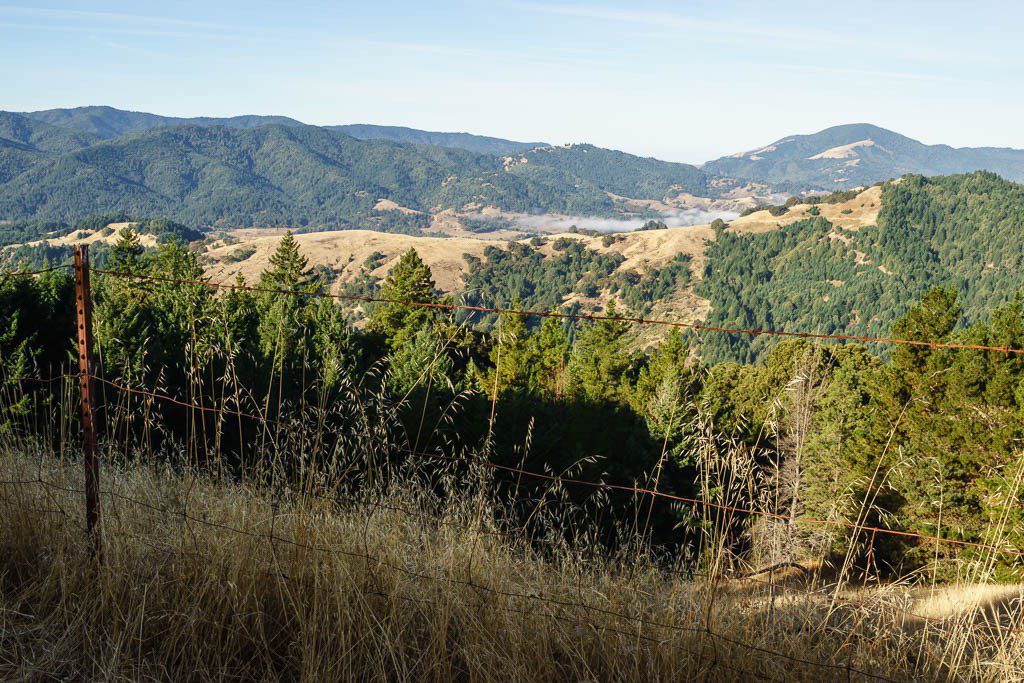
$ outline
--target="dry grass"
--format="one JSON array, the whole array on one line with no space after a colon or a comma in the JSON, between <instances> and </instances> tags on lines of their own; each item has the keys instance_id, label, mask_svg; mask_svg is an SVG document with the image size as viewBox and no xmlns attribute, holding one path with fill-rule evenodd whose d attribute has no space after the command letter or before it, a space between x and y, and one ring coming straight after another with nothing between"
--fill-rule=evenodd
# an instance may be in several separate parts
<instances>
[{"instance_id":1,"label":"dry grass","mask_svg":"<svg viewBox=\"0 0 1024 683\"><path fill-rule=\"evenodd\" d=\"M447 293L462 288L462 275L469 268L463 254L481 255L489 243L483 240L467 238L420 237L366 230L346 230L295 234L301 250L311 266L323 265L337 271L341 281L352 280L358 275L361 267L368 257L377 252L385 255L384 263L371 274L382 280L401 254L414 247L431 269L438 287ZM204 254L207 275L214 281L232 281L239 273L254 283L268 266L270 257L278 245L280 235L261 232L254 235L247 231L232 233L240 242L225 246L215 247ZM253 249L255 253L240 261L232 261L232 255L240 249Z\"/></svg>"},{"instance_id":2,"label":"dry grass","mask_svg":"<svg viewBox=\"0 0 1024 683\"><path fill-rule=\"evenodd\" d=\"M839 230L854 230L876 224L881 205L881 186L872 186L848 201L832 204L820 204L816 205L822 217L828 219ZM812 205L798 203L781 216L773 216L768 210L758 211L730 221L730 229L743 233L761 233L776 230L801 220L813 217L810 212Z\"/></svg>"},{"instance_id":3,"label":"dry grass","mask_svg":"<svg viewBox=\"0 0 1024 683\"><path fill-rule=\"evenodd\" d=\"M129 227L134 227L137 223L129 222L117 222L108 224L103 230L82 229L74 231L64 236L30 241L23 244L14 244L3 248L7 250L21 246L31 246L47 245L51 247L69 246L79 244L99 244L112 245L116 243L122 231ZM142 234L137 236L142 245L148 247L156 247L158 242L156 236L149 234Z\"/></svg>"},{"instance_id":4,"label":"dry grass","mask_svg":"<svg viewBox=\"0 0 1024 683\"><path fill-rule=\"evenodd\" d=\"M616 558L586 557L566 543L553 548L512 536L497 523L498 511L484 494L437 497L409 473L348 503L236 483L219 483L206 475L179 468L103 465L103 564L92 563L81 521L79 466L48 455L32 456L1 454L0 518L5 521L0 542L0 678L98 680L462 680L487 681L636 680L867 680L866 673L896 680L1020 680L1024 650L1013 632L968 627L963 619L928 621L926 629L907 621L908 591L864 591L857 605L773 583L689 578L629 554Z\"/></svg>"}]
</instances>

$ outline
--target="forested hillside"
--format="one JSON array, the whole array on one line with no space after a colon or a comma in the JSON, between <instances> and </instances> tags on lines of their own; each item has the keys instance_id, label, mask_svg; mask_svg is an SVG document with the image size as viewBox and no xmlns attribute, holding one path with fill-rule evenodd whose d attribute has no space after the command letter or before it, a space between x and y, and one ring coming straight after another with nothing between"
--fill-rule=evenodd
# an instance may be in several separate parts
<instances>
[{"instance_id":1,"label":"forested hillside","mask_svg":"<svg viewBox=\"0 0 1024 683\"><path fill-rule=\"evenodd\" d=\"M530 162L508 165L502 157L443 147L358 139L320 127L278 124L241 127L186 125L160 127L103 141L16 115L6 114L7 143L0 148L0 218L72 221L90 215L117 211L147 216L162 215L197 226L390 227L375 208L382 198L421 212L466 208L472 212L486 206L514 212L609 216L631 212L608 195L636 193L640 199L658 199L682 191L707 197L719 191L700 170L684 164L671 164L586 146L550 149L530 155Z\"/></svg>"},{"instance_id":2,"label":"forested hillside","mask_svg":"<svg viewBox=\"0 0 1024 683\"><path fill-rule=\"evenodd\" d=\"M247 115L228 117L170 117L144 112L128 111L106 106L84 106L82 107L53 109L21 113L27 118L103 139L110 139L157 128L181 125L216 126L247 128L275 124L289 126L306 125L287 116ZM456 148L483 154L507 154L549 144L542 142L518 142L499 138L462 133L434 132L399 126L386 126L367 124L326 125L325 127L359 139L414 143Z\"/></svg>"},{"instance_id":3,"label":"forested hillside","mask_svg":"<svg viewBox=\"0 0 1024 683\"><path fill-rule=\"evenodd\" d=\"M389 416L369 438L381 454L398 463L415 437L415 451L463 453L485 440L489 460L534 471L566 472L590 481L641 481L657 468L659 491L744 507L763 506L788 524L783 558L842 558L883 575L901 576L925 566L943 576L954 576L962 561L989 557L969 546L937 550L912 535L935 533L935 500L942 494L944 538L981 543L995 520L1004 519L1007 542L1020 546L1020 507L1013 505L1021 466L1014 446L1024 434L1024 367L1018 355L997 351L887 345L884 360L864 346L791 340L775 345L755 364L715 363L701 353L718 333L686 335L662 329L653 347L640 351L631 342L639 330L624 321L501 316L486 327L448 313L430 270L414 249L402 255L379 286L377 303L359 307L314 295L328 291L290 234L283 237L252 292L243 287L217 294L200 282L206 275L197 254L172 241L149 251L127 230L107 254L108 272L95 274L95 334L102 352L103 379L125 386L154 387L172 397L232 395L232 409L262 413L266 420L288 422L304 406L317 407L327 452L344 452L348 433L364 438L368 406ZM0 281L0 313L11 323L0 338L0 361L10 381L38 376L66 363L73 334L71 274L57 270L37 278L15 275ZM965 327L954 289L928 289L884 330L895 338L1024 347L1024 315L1020 299L982 314ZM122 416L126 452L142 440L209 439L237 465L244 445L259 441L260 423L226 423L197 431L178 405L159 403L150 412ZM651 540L681 561L696 562L700 520L665 501L651 518ZM779 529L738 515L723 538L730 560L749 565L777 561ZM565 311L544 302L549 287L533 268L536 256L527 249L505 256L490 253L497 277L522 270L516 293L537 296L540 309ZM603 524L636 516L629 502L567 491L558 493L582 508L578 521L599 535ZM570 246L554 263L568 278L611 273L615 263ZM40 404L27 400L0 410L0 425L35 425ZM940 203L984 177L907 188ZM911 534L867 543L849 525L856 521ZM1013 557L991 557L991 570L1009 578L1018 565ZM843 521L828 533L798 526L803 519ZM826 229L814 221L795 228L802 244ZM885 478L876 481L880 455L889 449L912 456L885 462ZM550 492L523 480L519 495L547 497ZM166 426L151 435L144 427L159 416ZM619 304L607 299L605 312L614 317ZM495 282L482 276L477 281L486 289ZM709 472L708 457L723 468Z\"/></svg>"},{"instance_id":4,"label":"forested hillside","mask_svg":"<svg viewBox=\"0 0 1024 683\"><path fill-rule=\"evenodd\" d=\"M537 147L548 146L546 142L520 142L487 136L477 135L461 132L439 132L422 130L399 126L387 126L367 124L347 124L326 127L344 133L358 139L369 140L384 140L464 149L475 153L501 155L517 153Z\"/></svg>"},{"instance_id":5,"label":"forested hillside","mask_svg":"<svg viewBox=\"0 0 1024 683\"><path fill-rule=\"evenodd\" d=\"M539 148L531 150L511 162L511 172L529 177L542 173L560 172L568 177L578 178L603 190L620 196L640 199L661 200L671 191L682 191L699 196L711 196L715 195L710 176L689 164L666 162L651 158L643 158L618 151L582 144Z\"/></svg>"},{"instance_id":6,"label":"forested hillside","mask_svg":"<svg viewBox=\"0 0 1024 683\"><path fill-rule=\"evenodd\" d=\"M230 117L193 117L189 118L164 116L150 113L121 110L106 106L85 106L73 108L44 110L22 113L27 118L103 139L110 139L157 128L185 125L210 126L214 125L237 128L249 128L272 124L298 126L303 123L284 116L271 116L249 115Z\"/></svg>"},{"instance_id":7,"label":"forested hillside","mask_svg":"<svg viewBox=\"0 0 1024 683\"><path fill-rule=\"evenodd\" d=\"M930 288L941 286L956 289L966 321L975 320L996 307L1013 302L1024 285L1024 243L1018 238L1024 228L1024 187L988 172L932 178L909 176L883 186L878 225L857 230L841 229L822 217L803 220L775 231L749 235L725 229L708 251L704 276L696 290L711 301L710 323L718 325L832 333L881 334ZM706 343L709 358L755 359L770 341L760 338L717 336Z\"/></svg>"}]
</instances>

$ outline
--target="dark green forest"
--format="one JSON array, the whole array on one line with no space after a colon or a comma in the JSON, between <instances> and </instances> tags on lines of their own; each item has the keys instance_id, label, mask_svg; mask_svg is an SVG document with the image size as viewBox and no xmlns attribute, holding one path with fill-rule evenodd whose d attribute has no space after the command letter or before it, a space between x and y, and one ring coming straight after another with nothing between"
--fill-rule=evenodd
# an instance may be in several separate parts
<instances>
[{"instance_id":1,"label":"dark green forest","mask_svg":"<svg viewBox=\"0 0 1024 683\"><path fill-rule=\"evenodd\" d=\"M404 255L379 287L380 298L396 301L357 310L314 295L325 286L287 234L256 286L302 292L298 295L236 288L218 293L203 284L185 285L145 279L203 280L199 258L174 239L147 251L128 230L106 256L106 268L119 275L94 274L95 335L101 378L118 384L258 415L261 421L227 420L159 400L120 415L116 432L102 435L130 456L133 443L188 449L200 463L214 442L244 467L247 442L267 438L266 425L317 421L339 448L355 447L365 424L385 425L369 442L396 461L424 452L484 453L495 462L593 480L650 484L656 471L659 491L740 506L767 506L794 521L783 529L758 526L740 516L730 541L738 563L764 558L780 532L796 554L851 554L862 566L886 573L911 571L939 552L942 571L952 571L971 549L934 547L912 538L867 539L842 526L828 533L802 519L844 520L980 543L995 522L1005 525L1011 543L1022 541L1017 485L1022 470L1016 447L1024 431L1024 357L998 352L891 346L884 355L863 346L788 341L763 348L756 362L717 362L703 353L710 337L666 332L657 344L641 352L633 342L638 329L617 320L575 321L505 314L487 323L418 304L443 303L429 269L412 250ZM7 275L0 284L0 344L5 392L3 430L19 430L40 422L58 399L43 385L26 380L54 375L72 366L73 330L70 274L57 271L37 276ZM895 319L887 331L899 338L1003 345L1024 349L1024 300L1014 293L987 313L963 314L974 290L930 286ZM701 512L686 505L659 503L652 510L651 538L667 552L692 554ZM545 309L558 282L540 278L528 268L537 258L526 248L495 259L524 276L509 296ZM576 275L607 278L614 261L588 260L578 245L564 244L558 270L567 284ZM602 511L591 523L630 518L629 504L595 498L591 490L558 492L580 510ZM910 180L896 190L939 202L945 185ZM826 229L817 219L790 231L803 243ZM105 399L112 412L126 400L108 387ZM550 490L515 481L535 496L552 495ZM943 523L937 526L936 500L943 499ZM1017 570L1011 559L1001 569L1008 578ZM893 213L880 230L903 220ZM382 413L368 423L367 410ZM160 430L148 427L158 415Z\"/></svg>"},{"instance_id":2,"label":"dark green forest","mask_svg":"<svg viewBox=\"0 0 1024 683\"><path fill-rule=\"evenodd\" d=\"M98 119L88 112L38 117L0 112L0 220L75 221L87 215L116 211L146 216L161 215L195 227L291 226L300 229L366 227L407 231L416 226L391 224L396 218L373 210L380 198L423 212L468 206L491 206L514 212L605 216L623 214L608 192L643 199L661 199L671 192L684 191L703 196L721 191L703 172L690 165L643 158L586 145L544 148L524 152L529 161L507 168L501 154L483 154L452 147L397 142L387 139L358 139L338 130L270 119L212 120L152 121L144 118Z\"/></svg>"},{"instance_id":3,"label":"dark green forest","mask_svg":"<svg viewBox=\"0 0 1024 683\"><path fill-rule=\"evenodd\" d=\"M724 230L709 248L704 276L696 291L711 301L710 325L831 333L882 335L933 287L956 289L966 322L978 320L997 307L1011 304L1024 285L1024 243L1018 238L1024 228L1024 187L984 171L965 175L926 178L912 175L884 185L878 225L854 231L838 229L819 216L774 231L750 236ZM711 359L755 360L773 343L767 339L724 336L706 340L705 356Z\"/></svg>"}]
</instances>

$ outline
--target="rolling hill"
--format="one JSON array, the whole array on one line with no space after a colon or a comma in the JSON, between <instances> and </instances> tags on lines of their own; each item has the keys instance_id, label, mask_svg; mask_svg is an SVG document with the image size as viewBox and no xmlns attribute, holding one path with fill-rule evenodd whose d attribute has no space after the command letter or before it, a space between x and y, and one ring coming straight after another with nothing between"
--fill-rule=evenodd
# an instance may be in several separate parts
<instances>
[{"instance_id":1,"label":"rolling hill","mask_svg":"<svg viewBox=\"0 0 1024 683\"><path fill-rule=\"evenodd\" d=\"M398 235L373 235L372 248L355 233L324 233L299 237L310 262L338 272L338 283L352 282L370 251L380 255L367 274L379 280L403 251L414 246L438 272L446 292L463 291L470 304L489 305L599 310L614 298L622 310L653 317L730 327L886 336L892 324L933 287L953 287L958 293L965 323L976 321L998 306L1011 304L1024 288L1024 246L1017 237L1024 228L1024 187L987 172L927 178L917 175L815 203L793 204L781 212L761 210L719 226L690 226L601 236L566 234L507 241L462 240ZM255 231L242 231L230 244L216 245L204 255L210 270L223 280L241 273L253 280L262 269L275 241ZM772 338L717 334L700 339L706 359L755 361L776 343Z\"/></svg>"},{"instance_id":2,"label":"rolling hill","mask_svg":"<svg viewBox=\"0 0 1024 683\"><path fill-rule=\"evenodd\" d=\"M911 173L926 175L943 175L988 170L1014 181L1024 180L1024 150L1005 148L954 148L947 145L928 145L886 129L868 124L851 124L829 128L813 134L788 136L763 147L708 162L701 168L711 173L766 183L778 189L794 193L819 190L829 191L869 185Z\"/></svg>"},{"instance_id":3,"label":"rolling hill","mask_svg":"<svg viewBox=\"0 0 1024 683\"><path fill-rule=\"evenodd\" d=\"M172 117L143 112L126 111L107 106L85 106L73 108L54 109L21 113L25 118L93 136L105 140L154 129L182 125L209 126L215 125L236 128L249 128L273 124L289 126L299 126L304 124L288 117L251 115L220 118L214 117L196 117L192 118Z\"/></svg>"},{"instance_id":4,"label":"rolling hill","mask_svg":"<svg viewBox=\"0 0 1024 683\"><path fill-rule=\"evenodd\" d=\"M463 132L435 132L397 126L386 126L367 124L325 126L362 140L384 140L462 149L481 154L507 155L521 152L538 147L549 146L548 142L520 142L493 137L477 135Z\"/></svg>"},{"instance_id":5,"label":"rolling hill","mask_svg":"<svg viewBox=\"0 0 1024 683\"><path fill-rule=\"evenodd\" d=\"M322 127L273 123L254 127L188 124L160 126L106 140L8 112L4 116L11 138L0 150L0 220L46 220L73 221L87 215L123 212L143 216L163 215L196 226L372 227L417 232L428 220L409 213L377 210L382 200L423 215L448 209L475 213L485 208L528 214L547 213L584 216L638 216L652 213L628 201L662 201L677 195L708 197L724 196L733 186L686 164L669 163L583 145L536 148L517 158L478 154L459 149L379 140L362 140Z\"/></svg>"},{"instance_id":6,"label":"rolling hill","mask_svg":"<svg viewBox=\"0 0 1024 683\"><path fill-rule=\"evenodd\" d=\"M1012 303L1024 287L1024 246L1018 238L1024 228L1024 187L987 172L927 178L914 174L858 192L756 211L727 223L647 230L611 235L568 233L526 238L414 236L358 230L328 231L299 235L297 239L308 260L336 286L371 291L402 253L414 247L435 270L438 283L445 292L462 294L470 304L599 310L615 299L623 312L726 327L885 336L893 323L935 286L956 288L965 323L978 320L996 307ZM198 246L209 272L221 281L241 274L253 282L265 267L282 231L251 229L236 229ZM718 334L701 339L703 357L713 360L757 360L775 344L773 338ZM51 259L66 259L66 246L75 240L100 240L104 233L98 226L47 238L36 235L34 244L49 243Z\"/></svg>"},{"instance_id":7,"label":"rolling hill","mask_svg":"<svg viewBox=\"0 0 1024 683\"><path fill-rule=\"evenodd\" d=\"M20 113L26 118L103 139L110 139L154 129L182 125L209 126L224 126L234 128L250 128L266 125L300 126L305 124L287 116L247 115L228 117L172 117L143 112L128 111L106 106L71 107ZM324 126L358 139L413 143L460 149L482 154L511 154L547 144L543 142L520 142L462 132L454 133L428 131L405 127L364 124Z\"/></svg>"}]
</instances>

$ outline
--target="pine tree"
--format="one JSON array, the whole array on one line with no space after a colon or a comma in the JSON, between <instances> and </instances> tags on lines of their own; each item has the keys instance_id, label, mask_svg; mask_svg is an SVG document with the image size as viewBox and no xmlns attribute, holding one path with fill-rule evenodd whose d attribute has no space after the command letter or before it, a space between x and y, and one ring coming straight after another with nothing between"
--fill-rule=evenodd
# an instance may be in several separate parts
<instances>
[{"instance_id":1,"label":"pine tree","mask_svg":"<svg viewBox=\"0 0 1024 683\"><path fill-rule=\"evenodd\" d=\"M586 327L573 347L569 365L570 391L577 396L593 401L608 400L623 401L628 395L629 372L635 366L626 349L627 322L611 319L618 315L613 301L607 309L607 316Z\"/></svg>"},{"instance_id":2,"label":"pine tree","mask_svg":"<svg viewBox=\"0 0 1024 683\"><path fill-rule=\"evenodd\" d=\"M526 325L525 316L513 313L503 313L500 317L493 344L489 354L492 367L479 378L480 388L492 398L512 390L527 391L535 391L538 387L538 348ZM513 309L519 309L521 305L518 299L513 302Z\"/></svg>"},{"instance_id":3,"label":"pine tree","mask_svg":"<svg viewBox=\"0 0 1024 683\"><path fill-rule=\"evenodd\" d=\"M309 297L294 292L315 292L317 284L307 271L308 260L300 253L298 242L289 230L283 236L270 260L271 267L262 273L259 283L260 290L286 290L282 292L274 291L262 291L257 294L257 308L259 315L259 347L263 355L271 360L274 371L279 373L288 367L297 368L307 344L309 332L306 326L305 311L309 304Z\"/></svg>"},{"instance_id":4,"label":"pine tree","mask_svg":"<svg viewBox=\"0 0 1024 683\"><path fill-rule=\"evenodd\" d=\"M693 412L693 399L699 388L699 379L694 367L688 366L689 348L678 329L672 329L663 343L654 350L648 363L641 369L631 401L636 412L643 415L652 435L661 439L677 436L681 431L681 427L689 422Z\"/></svg>"},{"instance_id":5,"label":"pine tree","mask_svg":"<svg viewBox=\"0 0 1024 683\"><path fill-rule=\"evenodd\" d=\"M260 288L277 289L303 289L310 284L310 278L307 270L308 259L300 253L298 242L291 231L287 231L282 237L274 254L270 257L269 262L271 267L262 274L260 282Z\"/></svg>"},{"instance_id":6,"label":"pine tree","mask_svg":"<svg viewBox=\"0 0 1024 683\"><path fill-rule=\"evenodd\" d=\"M138 235L129 225L121 230L115 243L110 249L109 260L110 268L117 272L139 272L144 266L144 256L145 252Z\"/></svg>"},{"instance_id":7,"label":"pine tree","mask_svg":"<svg viewBox=\"0 0 1024 683\"><path fill-rule=\"evenodd\" d=\"M434 303L438 301L436 289L429 266L421 259L415 249L410 248L391 269L381 287L381 298L389 300L376 306L371 313L368 329L384 336L393 350L414 339L420 329L431 324L438 314L435 308L408 305L404 302L419 303Z\"/></svg>"},{"instance_id":8,"label":"pine tree","mask_svg":"<svg viewBox=\"0 0 1024 683\"><path fill-rule=\"evenodd\" d=\"M536 373L538 384L550 394L557 396L564 394L567 382L567 367L570 346L562 319L554 317L546 317L541 324L540 332L531 338L535 351L534 355L537 365Z\"/></svg>"},{"instance_id":9,"label":"pine tree","mask_svg":"<svg viewBox=\"0 0 1024 683\"><path fill-rule=\"evenodd\" d=\"M390 365L392 386L400 392L404 393L420 387L430 386L451 388L453 364L449 356L442 348L441 342L429 327L422 327L410 338L403 343L393 354Z\"/></svg>"}]
</instances>

